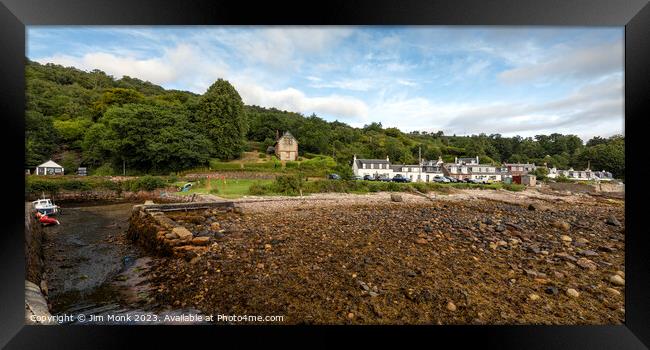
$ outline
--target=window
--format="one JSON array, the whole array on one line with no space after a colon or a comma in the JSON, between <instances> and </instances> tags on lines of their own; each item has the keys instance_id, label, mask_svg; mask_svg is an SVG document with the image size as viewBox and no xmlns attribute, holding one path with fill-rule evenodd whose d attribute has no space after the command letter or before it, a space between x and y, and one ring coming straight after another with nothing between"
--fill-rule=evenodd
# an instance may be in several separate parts
<instances>
[{"instance_id":1,"label":"window","mask_svg":"<svg viewBox=\"0 0 650 350\"><path fill-rule=\"evenodd\" d=\"M374 169L374 164L371 164L371 169Z\"/></svg>"},{"instance_id":2,"label":"window","mask_svg":"<svg viewBox=\"0 0 650 350\"><path fill-rule=\"evenodd\" d=\"M429 182L429 175L426 175L426 182Z\"/></svg>"},{"instance_id":3,"label":"window","mask_svg":"<svg viewBox=\"0 0 650 350\"><path fill-rule=\"evenodd\" d=\"M364 169L366 169L366 165L364 162L362 165L363 170Z\"/></svg>"}]
</instances>

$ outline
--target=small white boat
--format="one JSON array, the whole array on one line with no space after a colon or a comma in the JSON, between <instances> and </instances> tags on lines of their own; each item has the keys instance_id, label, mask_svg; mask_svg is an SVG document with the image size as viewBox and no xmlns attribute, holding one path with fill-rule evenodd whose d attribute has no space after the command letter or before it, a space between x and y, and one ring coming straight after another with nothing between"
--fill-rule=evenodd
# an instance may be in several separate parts
<instances>
[{"instance_id":1,"label":"small white boat","mask_svg":"<svg viewBox=\"0 0 650 350\"><path fill-rule=\"evenodd\" d=\"M40 213L44 215L51 216L56 214L60 211L58 206L53 204L51 200L52 199L47 199L43 198L32 202L34 209L38 211Z\"/></svg>"}]
</instances>

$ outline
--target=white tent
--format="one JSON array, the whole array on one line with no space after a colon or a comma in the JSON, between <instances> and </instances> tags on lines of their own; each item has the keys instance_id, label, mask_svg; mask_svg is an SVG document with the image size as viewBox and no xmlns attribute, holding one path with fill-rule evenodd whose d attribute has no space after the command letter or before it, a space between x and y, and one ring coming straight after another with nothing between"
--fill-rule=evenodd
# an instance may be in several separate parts
<instances>
[{"instance_id":1,"label":"white tent","mask_svg":"<svg viewBox=\"0 0 650 350\"><path fill-rule=\"evenodd\" d=\"M64 168L60 165L51 160L48 161L36 167L36 171L35 174L38 175L63 175L64 173Z\"/></svg>"}]
</instances>

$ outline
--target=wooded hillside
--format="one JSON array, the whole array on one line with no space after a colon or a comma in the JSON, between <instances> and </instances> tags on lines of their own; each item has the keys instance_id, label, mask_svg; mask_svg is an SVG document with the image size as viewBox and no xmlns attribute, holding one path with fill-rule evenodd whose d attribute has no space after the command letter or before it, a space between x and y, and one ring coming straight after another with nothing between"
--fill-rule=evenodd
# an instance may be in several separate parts
<instances>
[{"instance_id":1,"label":"wooded hillside","mask_svg":"<svg viewBox=\"0 0 650 350\"><path fill-rule=\"evenodd\" d=\"M227 81L219 79L202 95L184 91L171 90L131 77L117 79L98 70L88 72L51 64L43 65L28 60L26 68L27 104L25 127L26 167L33 167L52 157L67 169L75 169L81 165L89 167L92 174L120 174L123 166L133 173L166 173L208 164L211 158L226 160L238 158L243 151L256 147L262 152L273 143L276 133L288 130L298 139L301 154L323 154L331 156L340 164L350 164L353 154L366 158L389 158L396 163L417 163L419 148L424 159L436 159L441 155L446 162L457 156L480 156L482 162L531 162L564 168L584 169L590 163L592 170L609 170L617 177L623 177L625 167L624 150L624 137L619 135L608 138L595 137L585 143L575 135L538 135L533 138L503 137L499 134L460 136L421 132L405 133L396 128L385 128L379 123L372 123L362 128L355 128L338 121L329 122L315 115L305 116L298 113L245 105L235 88Z\"/></svg>"}]
</instances>

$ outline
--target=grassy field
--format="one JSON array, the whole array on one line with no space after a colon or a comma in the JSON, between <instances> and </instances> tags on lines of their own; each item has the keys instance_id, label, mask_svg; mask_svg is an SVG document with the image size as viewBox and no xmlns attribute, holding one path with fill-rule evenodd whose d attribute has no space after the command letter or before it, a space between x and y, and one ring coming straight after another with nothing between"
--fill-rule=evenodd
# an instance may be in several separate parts
<instances>
[{"instance_id":1,"label":"grassy field","mask_svg":"<svg viewBox=\"0 0 650 350\"><path fill-rule=\"evenodd\" d=\"M187 192L177 192L181 195L191 195L196 193L203 194L211 194L225 198L238 198L250 194L249 189L253 184L266 185L272 184L273 180L243 179L226 179L225 184L222 180L212 179L209 185L207 179L203 179L198 181L192 182L193 184L192 188ZM174 186L181 187L188 182L176 182Z\"/></svg>"},{"instance_id":2,"label":"grassy field","mask_svg":"<svg viewBox=\"0 0 650 350\"><path fill-rule=\"evenodd\" d=\"M273 156L271 156L256 152L245 152L241 159L229 161L221 161L217 159L213 159L209 162L209 166L185 170L179 173L180 176L191 173L225 172L234 171L240 171L257 172L279 174L291 174L302 173L306 176L322 177L332 172L335 172L336 163L331 157L320 155L310 155L310 157L299 157L299 161L287 161L283 163Z\"/></svg>"}]
</instances>

